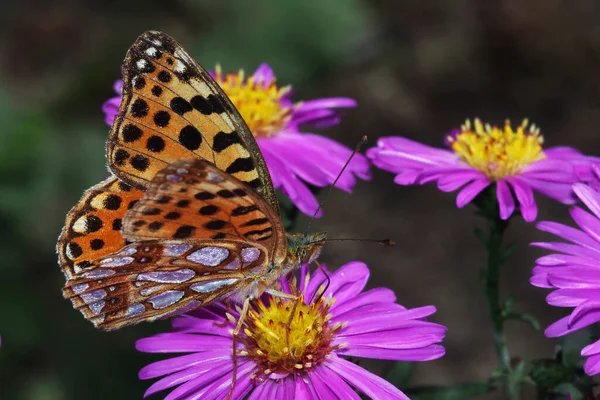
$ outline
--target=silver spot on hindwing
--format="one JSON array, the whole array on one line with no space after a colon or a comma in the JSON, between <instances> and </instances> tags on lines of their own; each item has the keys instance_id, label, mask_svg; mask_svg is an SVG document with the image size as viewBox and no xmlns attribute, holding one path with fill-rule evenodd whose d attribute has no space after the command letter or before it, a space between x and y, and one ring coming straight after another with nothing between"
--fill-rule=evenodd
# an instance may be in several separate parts
<instances>
[{"instance_id":1,"label":"silver spot on hindwing","mask_svg":"<svg viewBox=\"0 0 600 400\"><path fill-rule=\"evenodd\" d=\"M190 173L188 172L190 171L184 168L177 168L176 172L180 175L186 174Z\"/></svg>"},{"instance_id":2,"label":"silver spot on hindwing","mask_svg":"<svg viewBox=\"0 0 600 400\"><path fill-rule=\"evenodd\" d=\"M179 182L183 180L183 177L178 175L172 174L168 174L167 176L166 174L166 179L170 182Z\"/></svg>"},{"instance_id":3,"label":"silver spot on hindwing","mask_svg":"<svg viewBox=\"0 0 600 400\"><path fill-rule=\"evenodd\" d=\"M167 256L177 257L182 255L193 247L192 245L182 244L169 244L164 247L163 252L164 255Z\"/></svg>"},{"instance_id":4,"label":"silver spot on hindwing","mask_svg":"<svg viewBox=\"0 0 600 400\"><path fill-rule=\"evenodd\" d=\"M129 247L115 254L121 255L125 255L123 256L135 254L137 252L137 248L135 247Z\"/></svg>"},{"instance_id":5,"label":"silver spot on hindwing","mask_svg":"<svg viewBox=\"0 0 600 400\"><path fill-rule=\"evenodd\" d=\"M212 247L208 246L198 250L192 253L186 257L187 260L207 266L217 266L226 259L229 255L229 250L219 247Z\"/></svg>"},{"instance_id":6,"label":"silver spot on hindwing","mask_svg":"<svg viewBox=\"0 0 600 400\"><path fill-rule=\"evenodd\" d=\"M105 270L98 269L83 273L81 276L87 278L101 278L110 276L116 274L116 271L108 269L106 270Z\"/></svg>"},{"instance_id":7,"label":"silver spot on hindwing","mask_svg":"<svg viewBox=\"0 0 600 400\"><path fill-rule=\"evenodd\" d=\"M144 59L139 59L138 61L137 59L136 65L139 70L143 70L146 66L147 65L147 61Z\"/></svg>"},{"instance_id":8,"label":"silver spot on hindwing","mask_svg":"<svg viewBox=\"0 0 600 400\"><path fill-rule=\"evenodd\" d=\"M154 309L160 309L165 308L179 301L184 295L184 291L170 290L157 295L150 298L148 300L152 305Z\"/></svg>"},{"instance_id":9,"label":"silver spot on hindwing","mask_svg":"<svg viewBox=\"0 0 600 400\"><path fill-rule=\"evenodd\" d=\"M89 309L96 315L99 314L104 307L105 305L105 301L103 300L96 302L89 305Z\"/></svg>"},{"instance_id":10,"label":"silver spot on hindwing","mask_svg":"<svg viewBox=\"0 0 600 400\"><path fill-rule=\"evenodd\" d=\"M89 284L87 283L79 283L81 284L76 284L71 286L71 288L74 294L78 294L86 290L89 286Z\"/></svg>"},{"instance_id":11,"label":"silver spot on hindwing","mask_svg":"<svg viewBox=\"0 0 600 400\"><path fill-rule=\"evenodd\" d=\"M101 289L97 289L90 292L81 294L80 296L83 301L87 304L93 303L98 301L104 298L107 294L105 290Z\"/></svg>"},{"instance_id":12,"label":"silver spot on hindwing","mask_svg":"<svg viewBox=\"0 0 600 400\"><path fill-rule=\"evenodd\" d=\"M242 258L244 264L249 264L255 261L259 258L261 253L259 249L250 247L248 248L243 248L241 252Z\"/></svg>"},{"instance_id":13,"label":"silver spot on hindwing","mask_svg":"<svg viewBox=\"0 0 600 400\"><path fill-rule=\"evenodd\" d=\"M141 273L137 275L137 280L149 281L161 283L182 283L187 281L191 279L196 275L194 271L190 269L180 269L182 270L168 271L153 271Z\"/></svg>"},{"instance_id":14,"label":"silver spot on hindwing","mask_svg":"<svg viewBox=\"0 0 600 400\"><path fill-rule=\"evenodd\" d=\"M133 304L132 304L128 307L126 312L126 316L134 316L143 313L145 310L145 306L139 303L135 303Z\"/></svg>"},{"instance_id":15,"label":"silver spot on hindwing","mask_svg":"<svg viewBox=\"0 0 600 400\"><path fill-rule=\"evenodd\" d=\"M130 264L131 263L135 260L133 257L125 256L121 257L111 257L104 259L100 262L100 266L103 267L118 267Z\"/></svg>"},{"instance_id":16,"label":"silver spot on hindwing","mask_svg":"<svg viewBox=\"0 0 600 400\"><path fill-rule=\"evenodd\" d=\"M206 293L211 292L224 286L230 285L234 283L239 280L236 278L232 278L228 279L224 279L205 282L196 283L190 286L191 289L199 293Z\"/></svg>"},{"instance_id":17,"label":"silver spot on hindwing","mask_svg":"<svg viewBox=\"0 0 600 400\"><path fill-rule=\"evenodd\" d=\"M221 182L225 179L223 177L211 171L209 171L207 176L207 180L215 183Z\"/></svg>"},{"instance_id":18,"label":"silver spot on hindwing","mask_svg":"<svg viewBox=\"0 0 600 400\"><path fill-rule=\"evenodd\" d=\"M145 297L150 295L165 288L165 285L156 285L158 286L153 286L146 288L140 290L140 295L141 295Z\"/></svg>"}]
</instances>

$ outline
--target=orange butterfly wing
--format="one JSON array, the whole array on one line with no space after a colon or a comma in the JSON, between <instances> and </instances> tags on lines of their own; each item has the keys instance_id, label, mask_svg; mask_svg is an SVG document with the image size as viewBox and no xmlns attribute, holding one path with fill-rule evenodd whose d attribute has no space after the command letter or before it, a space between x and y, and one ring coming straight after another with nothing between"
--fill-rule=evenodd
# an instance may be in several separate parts
<instances>
[{"instance_id":1,"label":"orange butterfly wing","mask_svg":"<svg viewBox=\"0 0 600 400\"><path fill-rule=\"evenodd\" d=\"M175 241L153 241L131 243L116 253L93 261L91 268L68 281L63 291L64 297L70 299L75 307L97 327L106 330L118 329L124 326L180 314L209 303L252 284L255 277L266 274L266 249L261 246L253 246L237 241L225 240Z\"/></svg>"},{"instance_id":2,"label":"orange butterfly wing","mask_svg":"<svg viewBox=\"0 0 600 400\"><path fill-rule=\"evenodd\" d=\"M204 159L258 191L275 211L279 210L277 201L268 170L254 138L242 118L229 99L212 77L172 38L162 32L150 31L141 35L129 50L123 65L124 81L122 102L107 142L107 158L111 169L120 179L138 188L146 187L149 181L161 170L175 161L183 159Z\"/></svg>"},{"instance_id":3,"label":"orange butterfly wing","mask_svg":"<svg viewBox=\"0 0 600 400\"><path fill-rule=\"evenodd\" d=\"M67 279L71 279L76 273L90 266L92 261L98 258L117 251L127 244L121 233L122 221L128 208L132 207L144 194L140 191L135 189L113 177L111 177L86 191L76 206L68 212L65 225L59 237L57 248L59 263Z\"/></svg>"},{"instance_id":4,"label":"orange butterfly wing","mask_svg":"<svg viewBox=\"0 0 600 400\"><path fill-rule=\"evenodd\" d=\"M157 174L151 182L143 198L128 211L123 222L123 236L132 241L152 239L232 239L264 246L269 251L269 261L282 262L287 254L287 240L279 215L257 194L242 182L202 160L184 161L174 163Z\"/></svg>"}]
</instances>

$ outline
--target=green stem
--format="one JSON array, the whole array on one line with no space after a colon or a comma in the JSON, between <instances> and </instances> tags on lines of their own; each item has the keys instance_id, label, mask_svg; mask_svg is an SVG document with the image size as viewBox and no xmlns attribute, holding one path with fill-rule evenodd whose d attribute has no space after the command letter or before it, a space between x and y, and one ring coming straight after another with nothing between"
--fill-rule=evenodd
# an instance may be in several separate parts
<instances>
[{"instance_id":1,"label":"green stem","mask_svg":"<svg viewBox=\"0 0 600 400\"><path fill-rule=\"evenodd\" d=\"M502 306L500 300L499 284L500 282L500 270L502 262L502 245L503 235L508 223L500 219L497 215L493 217L488 215L488 221L489 233L487 249L487 268L485 272L485 290L488 307L493 326L493 334L495 349L501 368L506 370L510 370L510 357L504 334L504 318Z\"/></svg>"},{"instance_id":2,"label":"green stem","mask_svg":"<svg viewBox=\"0 0 600 400\"><path fill-rule=\"evenodd\" d=\"M508 315L510 301L505 303L500 299L500 273L502 265L509 253L508 249L504 249L502 243L509 221L501 219L495 187L490 187L480 195L476 202L480 210L480 214L486 219L488 228L487 234L478 233L478 237L485 243L487 254L487 265L484 271L484 289L490 317L492 324L494 345L500 368L498 372L507 398L511 400L518 400L520 396L521 372L516 370L511 364L511 359L504 332L504 325Z\"/></svg>"}]
</instances>

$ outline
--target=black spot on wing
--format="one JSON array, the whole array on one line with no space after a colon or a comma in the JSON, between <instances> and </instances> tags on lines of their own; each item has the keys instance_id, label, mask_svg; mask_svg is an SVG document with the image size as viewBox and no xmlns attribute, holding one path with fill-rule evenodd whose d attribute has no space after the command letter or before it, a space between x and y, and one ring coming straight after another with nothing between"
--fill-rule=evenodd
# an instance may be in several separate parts
<instances>
[{"instance_id":1,"label":"black spot on wing","mask_svg":"<svg viewBox=\"0 0 600 400\"><path fill-rule=\"evenodd\" d=\"M204 192L199 192L194 195L195 198L199 200L208 200L213 199L217 196L214 194L209 192L203 191Z\"/></svg>"},{"instance_id":2,"label":"black spot on wing","mask_svg":"<svg viewBox=\"0 0 600 400\"><path fill-rule=\"evenodd\" d=\"M155 124L159 127L167 127L169 123L171 117L169 113L161 110L161 111L156 112L153 117L153 120Z\"/></svg>"},{"instance_id":3,"label":"black spot on wing","mask_svg":"<svg viewBox=\"0 0 600 400\"><path fill-rule=\"evenodd\" d=\"M98 217L94 215L88 215L85 220L85 225L87 233L91 232L95 232L101 229L103 225L102 220Z\"/></svg>"},{"instance_id":4,"label":"black spot on wing","mask_svg":"<svg viewBox=\"0 0 600 400\"><path fill-rule=\"evenodd\" d=\"M179 227L173 235L173 238L180 239L182 239L187 238L191 236L195 230L195 227L188 225L184 225L180 227Z\"/></svg>"},{"instance_id":5,"label":"black spot on wing","mask_svg":"<svg viewBox=\"0 0 600 400\"><path fill-rule=\"evenodd\" d=\"M202 207L201 207L198 212L202 215L212 215L216 214L219 210L219 208L213 205L207 205Z\"/></svg>"},{"instance_id":6,"label":"black spot on wing","mask_svg":"<svg viewBox=\"0 0 600 400\"><path fill-rule=\"evenodd\" d=\"M139 171L144 171L148 168L149 164L149 161L147 157L138 154L138 155L135 156L131 158L130 163L133 168Z\"/></svg>"},{"instance_id":7,"label":"black spot on wing","mask_svg":"<svg viewBox=\"0 0 600 400\"><path fill-rule=\"evenodd\" d=\"M213 220L204 224L203 226L208 229L215 230L222 229L227 223L226 221L220 220Z\"/></svg>"},{"instance_id":8,"label":"black spot on wing","mask_svg":"<svg viewBox=\"0 0 600 400\"><path fill-rule=\"evenodd\" d=\"M119 196L113 194L109 194L103 201L103 206L105 209L112 210L117 210L120 208L122 200Z\"/></svg>"},{"instance_id":9,"label":"black spot on wing","mask_svg":"<svg viewBox=\"0 0 600 400\"><path fill-rule=\"evenodd\" d=\"M231 133L219 132L214 136L213 141L213 150L218 153L226 149L232 145L238 143L242 143L241 139L239 135L236 131L232 131Z\"/></svg>"},{"instance_id":10,"label":"black spot on wing","mask_svg":"<svg viewBox=\"0 0 600 400\"><path fill-rule=\"evenodd\" d=\"M90 241L90 246L92 250L98 250L103 248L105 244L105 243L103 240L99 239L94 239Z\"/></svg>"},{"instance_id":11,"label":"black spot on wing","mask_svg":"<svg viewBox=\"0 0 600 400\"><path fill-rule=\"evenodd\" d=\"M252 159L253 158L247 157L249 158L239 158L237 159L227 167L226 172L230 174L233 174L237 172L242 172L242 171L246 172L251 171L254 169L254 163Z\"/></svg>"},{"instance_id":12,"label":"black spot on wing","mask_svg":"<svg viewBox=\"0 0 600 400\"><path fill-rule=\"evenodd\" d=\"M67 245L69 253L71 254L72 258L76 258L82 255L83 254L83 250L82 249L77 243L71 242Z\"/></svg>"},{"instance_id":13,"label":"black spot on wing","mask_svg":"<svg viewBox=\"0 0 600 400\"><path fill-rule=\"evenodd\" d=\"M182 115L188 112L193 110L193 108L191 104L183 98L181 97L174 97L170 102L170 108L176 113L180 115Z\"/></svg>"},{"instance_id":14,"label":"black spot on wing","mask_svg":"<svg viewBox=\"0 0 600 400\"><path fill-rule=\"evenodd\" d=\"M159 136L154 135L147 139L146 148L151 151L154 152L161 152L165 147L165 141Z\"/></svg>"},{"instance_id":15,"label":"black spot on wing","mask_svg":"<svg viewBox=\"0 0 600 400\"><path fill-rule=\"evenodd\" d=\"M181 129L179 136L179 142L186 148L191 151L196 150L199 148L202 142L202 137L199 131L195 127L188 125Z\"/></svg>"},{"instance_id":16,"label":"black spot on wing","mask_svg":"<svg viewBox=\"0 0 600 400\"><path fill-rule=\"evenodd\" d=\"M128 124L123 127L122 132L122 136L124 141L128 143L133 142L137 140L142 136L143 132L138 126L132 124Z\"/></svg>"},{"instance_id":17,"label":"black spot on wing","mask_svg":"<svg viewBox=\"0 0 600 400\"><path fill-rule=\"evenodd\" d=\"M231 215L234 216L240 216L245 215L251 212L258 210L257 206L256 205L252 205L250 206L240 206L232 210Z\"/></svg>"},{"instance_id":18,"label":"black spot on wing","mask_svg":"<svg viewBox=\"0 0 600 400\"><path fill-rule=\"evenodd\" d=\"M243 227L259 225L269 222L269 219L267 218L258 218L253 220L252 220L245 223L241 225Z\"/></svg>"},{"instance_id":19,"label":"black spot on wing","mask_svg":"<svg viewBox=\"0 0 600 400\"><path fill-rule=\"evenodd\" d=\"M148 115L149 107L148 103L143 99L139 98L132 103L130 110L131 108L131 114L135 117L142 118Z\"/></svg>"},{"instance_id":20,"label":"black spot on wing","mask_svg":"<svg viewBox=\"0 0 600 400\"><path fill-rule=\"evenodd\" d=\"M190 102L193 108L205 115L209 115L213 113L213 108L211 102L206 98L200 95L197 95L192 98Z\"/></svg>"}]
</instances>

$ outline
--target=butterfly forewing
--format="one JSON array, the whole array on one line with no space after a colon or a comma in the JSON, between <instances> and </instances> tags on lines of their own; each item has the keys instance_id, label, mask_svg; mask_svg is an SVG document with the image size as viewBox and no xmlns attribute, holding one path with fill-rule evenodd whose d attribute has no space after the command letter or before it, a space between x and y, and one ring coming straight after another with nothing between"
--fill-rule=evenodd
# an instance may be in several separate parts
<instances>
[{"instance_id":1,"label":"butterfly forewing","mask_svg":"<svg viewBox=\"0 0 600 400\"><path fill-rule=\"evenodd\" d=\"M177 42L162 32L149 31L141 35L128 52L123 66L124 80L122 103L107 143L107 157L111 168L118 177L131 185L142 188L162 169L176 160L200 158L206 160L257 190L272 208L278 211L278 206L268 171L255 141L236 109L209 73L193 60Z\"/></svg>"},{"instance_id":2,"label":"butterfly forewing","mask_svg":"<svg viewBox=\"0 0 600 400\"><path fill-rule=\"evenodd\" d=\"M130 240L165 239L232 239L258 244L267 248L272 261L281 262L287 255L287 245L285 233L279 217L263 199L242 182L216 168L208 162L201 160L183 160L173 164L156 175L142 199L127 212L123 222L123 235Z\"/></svg>"},{"instance_id":3,"label":"butterfly forewing","mask_svg":"<svg viewBox=\"0 0 600 400\"><path fill-rule=\"evenodd\" d=\"M108 166L116 175L85 192L81 200L69 213L58 243L59 261L67 279L63 293L97 327L108 330L181 313L224 297L246 300L258 296L281 275L295 266L298 260L288 258L288 243L279 215L279 208L269 174L257 144L238 112L216 82L171 38L163 33L150 31L141 35L128 52L123 65L124 78L123 99L107 143Z\"/></svg>"},{"instance_id":4,"label":"butterfly forewing","mask_svg":"<svg viewBox=\"0 0 600 400\"><path fill-rule=\"evenodd\" d=\"M76 273L90 266L92 261L102 256L116 252L126 245L126 241L120 232L123 218L128 208L132 207L142 196L143 192L132 188L114 177L110 177L99 184L87 190L74 208L69 211L66 218L65 225L58 240L57 249L61 268L69 280Z\"/></svg>"},{"instance_id":5,"label":"butterfly forewing","mask_svg":"<svg viewBox=\"0 0 600 400\"><path fill-rule=\"evenodd\" d=\"M110 330L144 321L152 321L159 318L178 314L209 303L219 298L224 297L249 284L248 280L266 273L266 249L261 246L253 246L243 242L227 240L209 241L192 241L147 241L130 244L117 253L95 260L92 266L75 278L68 281L63 290L64 296L73 302L74 307L78 309L99 328Z\"/></svg>"}]
</instances>

